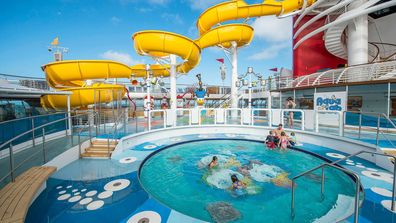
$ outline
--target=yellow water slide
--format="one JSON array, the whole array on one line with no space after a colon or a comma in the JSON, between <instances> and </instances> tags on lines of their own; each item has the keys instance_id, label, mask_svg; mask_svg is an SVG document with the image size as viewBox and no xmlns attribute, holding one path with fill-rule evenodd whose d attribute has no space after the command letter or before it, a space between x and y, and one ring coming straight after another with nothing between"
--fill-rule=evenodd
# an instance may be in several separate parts
<instances>
[{"instance_id":1,"label":"yellow water slide","mask_svg":"<svg viewBox=\"0 0 396 223\"><path fill-rule=\"evenodd\" d=\"M249 5L245 1L239 0L233 0L218 4L208 9L201 14L197 22L197 27L201 36L197 40L193 40L178 34L162 31L152 30L137 32L132 37L135 49L139 54L158 58L173 54L178 56L184 61L176 67L179 73L186 73L196 66L200 60L201 49L213 46L221 46L225 48L231 47L231 43L235 42L239 48L250 43L254 33L253 28L246 24L232 24L222 25L223 22L234 20L245 19L269 15L282 15L293 12L307 6L311 5L315 0L287 0L281 1L267 0L262 3ZM158 74L153 71L155 76L169 76L169 66Z\"/></svg>"},{"instance_id":2,"label":"yellow water slide","mask_svg":"<svg viewBox=\"0 0 396 223\"><path fill-rule=\"evenodd\" d=\"M220 46L226 48L231 47L231 43L235 42L239 48L250 43L254 34L253 28L244 23L223 25L222 23L228 21L270 15L281 15L295 11L312 4L316 0L287 0L281 1L267 0L262 3L249 5L245 1L239 0L233 0L218 4L208 9L201 14L197 22L197 26L200 36L196 41L178 34L162 31L150 30L135 33L132 37L134 41L134 48L139 54L158 58L168 56L172 54L180 57L183 61L176 68L178 73L186 73L195 67L199 63L200 59L201 49L213 46ZM116 94L120 91L124 92L124 85L109 84L98 82L88 85L86 81L91 80L114 78L147 77L146 65L142 64L135 65L130 67L126 65L112 61L86 60L84 61L63 61L50 63L41 67L46 74L47 80L51 87L63 91L72 91L70 107L79 107L89 105L98 102L109 102L116 98ZM67 103L66 96L58 95L49 95L41 97L41 102L44 107L59 109L63 109L67 107ZM169 76L170 66L168 65L155 64L150 66L150 72L155 76L159 76L164 77ZM95 97L95 92L99 90L106 93L102 93L100 99Z\"/></svg>"},{"instance_id":3,"label":"yellow water slide","mask_svg":"<svg viewBox=\"0 0 396 223\"><path fill-rule=\"evenodd\" d=\"M70 100L70 107L83 107L87 105L94 104L95 102L107 103L117 98L121 91L122 97L125 92L125 88L123 85L109 84L101 82L94 82L88 86L85 80L100 80L112 78L130 78L132 70L129 66L114 61L98 60L70 60L50 63L43 66L42 68L46 75L47 81L51 87L61 91L68 91L72 92ZM67 96L63 95L47 95L41 97L41 103L43 107L57 109L63 109L67 107ZM100 90L100 98L98 93Z\"/></svg>"}]
</instances>

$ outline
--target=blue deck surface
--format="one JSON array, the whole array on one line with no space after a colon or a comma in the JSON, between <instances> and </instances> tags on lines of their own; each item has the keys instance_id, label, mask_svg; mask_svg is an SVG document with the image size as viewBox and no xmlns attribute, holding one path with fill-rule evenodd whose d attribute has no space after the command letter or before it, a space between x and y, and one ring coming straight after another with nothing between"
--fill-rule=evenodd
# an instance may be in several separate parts
<instances>
[{"instance_id":1,"label":"blue deck surface","mask_svg":"<svg viewBox=\"0 0 396 223\"><path fill-rule=\"evenodd\" d=\"M260 136L237 134L203 134L199 135L186 135L142 143L113 156L111 160L92 160L88 159L78 160L60 170L48 180L46 189L32 205L27 216L27 222L137 222L145 217L152 222L185 223L201 221L182 214L159 203L148 195L140 185L137 176L138 167L143 159L153 152L165 146L181 142L202 139L217 139L222 138L264 140L264 136ZM360 222L376 222L380 223L391 222L396 222L396 215L386 208L380 203L391 199L388 192L392 190L392 174L374 164L359 158L355 157L350 160L342 162L342 166L358 173L364 186L365 196L360 212ZM347 154L328 148L305 143L297 148L315 153L321 156L334 161ZM121 187L122 189L113 192L112 196L101 199L97 195L110 189L105 186L109 184L116 188ZM96 205L90 206L80 203L85 198L92 198ZM377 194L375 187L385 191L385 195ZM59 200L63 194L70 194L70 198L64 199ZM82 196L78 201L70 200L73 196ZM88 196L90 191L98 191L94 196ZM352 216L345 222L354 222ZM127 186L123 187L126 182L130 182ZM285 214L290 214L287 209Z\"/></svg>"}]
</instances>

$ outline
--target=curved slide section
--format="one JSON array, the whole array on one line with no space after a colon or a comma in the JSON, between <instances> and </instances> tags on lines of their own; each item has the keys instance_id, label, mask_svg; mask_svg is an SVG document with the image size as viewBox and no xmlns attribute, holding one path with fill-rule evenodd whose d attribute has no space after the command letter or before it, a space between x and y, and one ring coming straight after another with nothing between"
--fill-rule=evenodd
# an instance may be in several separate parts
<instances>
[{"instance_id":1,"label":"curved slide section","mask_svg":"<svg viewBox=\"0 0 396 223\"><path fill-rule=\"evenodd\" d=\"M73 93L70 97L70 107L81 107L95 103L95 96L95 91L101 90L100 102L105 103L110 102L115 98L117 98L117 94L121 91L125 94L125 88L123 85L119 85L100 83L93 83L92 85L88 85L84 82L87 80L117 78L130 78L132 70L129 66L114 61L98 60L73 60L69 61L63 61L46 64L42 68L46 75L47 82L54 88L63 91L70 91ZM61 95L47 95L41 97L41 103L43 107L57 109L63 109L67 107L67 96ZM100 101L97 98L96 102Z\"/></svg>"},{"instance_id":2,"label":"curved slide section","mask_svg":"<svg viewBox=\"0 0 396 223\"><path fill-rule=\"evenodd\" d=\"M218 4L208 9L201 14L197 22L197 26L200 34L206 33L208 31L214 26L223 22L233 20L243 19L263 16L274 15L281 16L279 15L290 13L303 7L304 7L304 0L286 0L282 1L268 0L263 1L263 3L259 4L254 4L248 5L245 1L241 0L236 0L232 1L229 1ZM315 0L306 0L306 6L308 6L315 2Z\"/></svg>"},{"instance_id":3,"label":"curved slide section","mask_svg":"<svg viewBox=\"0 0 396 223\"><path fill-rule=\"evenodd\" d=\"M260 4L256 4L248 5L245 1L239 0L234 0L221 3L210 8L201 14L197 22L197 26L201 37L195 41L179 34L162 31L151 30L134 33L133 38L135 51L141 55L159 58L173 54L178 56L184 61L177 66L177 72L182 73L186 73L192 69L199 63L201 50L202 49L213 46L219 46L230 49L232 41L236 43L238 48L251 43L254 33L253 28L246 24L232 24L222 25L221 23L227 21L269 15L280 15L293 12L307 6L311 5L316 0L286 0L282 1L268 0ZM153 76L169 76L169 65L164 65L162 70L152 70ZM137 76L146 76L145 65L136 65L136 68L140 66L140 70L136 70ZM219 23L219 26L211 28Z\"/></svg>"}]
</instances>

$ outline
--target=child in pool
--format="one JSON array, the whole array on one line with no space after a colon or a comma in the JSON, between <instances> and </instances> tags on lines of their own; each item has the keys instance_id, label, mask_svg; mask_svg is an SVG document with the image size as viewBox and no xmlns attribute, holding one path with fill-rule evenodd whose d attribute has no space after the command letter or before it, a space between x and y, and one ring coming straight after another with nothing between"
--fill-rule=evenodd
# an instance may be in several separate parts
<instances>
[{"instance_id":1,"label":"child in pool","mask_svg":"<svg viewBox=\"0 0 396 223\"><path fill-rule=\"evenodd\" d=\"M231 174L232 188L234 190L240 190L246 188L246 185L238 179L236 175L234 173L232 176Z\"/></svg>"},{"instance_id":2,"label":"child in pool","mask_svg":"<svg viewBox=\"0 0 396 223\"><path fill-rule=\"evenodd\" d=\"M290 145L291 146L295 146L297 143L297 139L294 132L291 132L290 135L290 137L288 138Z\"/></svg>"},{"instance_id":3,"label":"child in pool","mask_svg":"<svg viewBox=\"0 0 396 223\"><path fill-rule=\"evenodd\" d=\"M283 150L286 150L288 146L289 144L290 146L290 144L285 132L282 132L280 138L279 137L278 147Z\"/></svg>"},{"instance_id":4,"label":"child in pool","mask_svg":"<svg viewBox=\"0 0 396 223\"><path fill-rule=\"evenodd\" d=\"M212 161L208 164L208 168L211 168L209 169L216 167L218 164L218 160L217 156L213 156Z\"/></svg>"},{"instance_id":5,"label":"child in pool","mask_svg":"<svg viewBox=\"0 0 396 223\"><path fill-rule=\"evenodd\" d=\"M265 141L266 145L269 149L274 149L276 147L275 140L275 136L273 132L274 131L269 131L269 135L267 136Z\"/></svg>"}]
</instances>

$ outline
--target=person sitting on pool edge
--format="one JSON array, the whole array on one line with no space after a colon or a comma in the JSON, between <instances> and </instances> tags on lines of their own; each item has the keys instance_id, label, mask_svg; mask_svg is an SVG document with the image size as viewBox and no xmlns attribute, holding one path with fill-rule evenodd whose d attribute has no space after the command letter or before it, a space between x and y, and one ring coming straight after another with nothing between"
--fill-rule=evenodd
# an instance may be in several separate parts
<instances>
[{"instance_id":1,"label":"person sitting on pool edge","mask_svg":"<svg viewBox=\"0 0 396 223\"><path fill-rule=\"evenodd\" d=\"M212 160L208 165L209 168L213 168L217 166L218 164L218 160L217 156L214 156L213 155Z\"/></svg>"},{"instance_id":2,"label":"person sitting on pool edge","mask_svg":"<svg viewBox=\"0 0 396 223\"><path fill-rule=\"evenodd\" d=\"M234 173L232 176L231 174L232 188L234 190L240 190L246 188L246 185L238 179L236 175Z\"/></svg>"},{"instance_id":3,"label":"person sitting on pool edge","mask_svg":"<svg viewBox=\"0 0 396 223\"><path fill-rule=\"evenodd\" d=\"M278 146L280 149L285 150L287 149L290 144L287 136L285 132L281 132L281 135L279 139Z\"/></svg>"},{"instance_id":4,"label":"person sitting on pool edge","mask_svg":"<svg viewBox=\"0 0 396 223\"><path fill-rule=\"evenodd\" d=\"M274 131L269 131L269 135L266 138L265 142L266 146L270 149L274 149L276 146L275 140L275 136L273 132Z\"/></svg>"},{"instance_id":5,"label":"person sitting on pool edge","mask_svg":"<svg viewBox=\"0 0 396 223\"><path fill-rule=\"evenodd\" d=\"M284 132L283 125L281 124L279 124L277 128L273 131L275 134L275 136L279 138L280 137L282 132Z\"/></svg>"},{"instance_id":6,"label":"person sitting on pool edge","mask_svg":"<svg viewBox=\"0 0 396 223\"><path fill-rule=\"evenodd\" d=\"M297 144L297 140L296 136L294 132L291 132L289 137L288 138L290 146L291 147L296 145Z\"/></svg>"}]
</instances>

